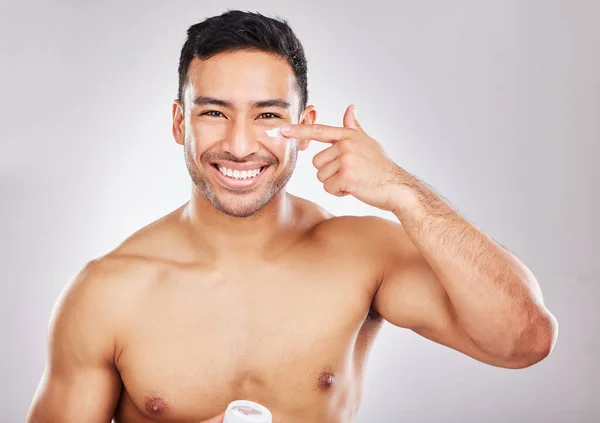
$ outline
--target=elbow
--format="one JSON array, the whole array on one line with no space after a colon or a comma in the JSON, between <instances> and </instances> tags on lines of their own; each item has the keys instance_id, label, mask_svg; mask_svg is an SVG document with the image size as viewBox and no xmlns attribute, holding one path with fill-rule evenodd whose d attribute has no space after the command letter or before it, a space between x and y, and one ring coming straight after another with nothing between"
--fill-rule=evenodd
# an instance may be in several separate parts
<instances>
[{"instance_id":1,"label":"elbow","mask_svg":"<svg viewBox=\"0 0 600 423\"><path fill-rule=\"evenodd\" d=\"M546 311L525 327L517 338L513 345L510 362L515 364L509 367L516 369L523 369L534 365L540 362L549 356L554 349L558 335L558 323L555 317L550 313Z\"/></svg>"}]
</instances>

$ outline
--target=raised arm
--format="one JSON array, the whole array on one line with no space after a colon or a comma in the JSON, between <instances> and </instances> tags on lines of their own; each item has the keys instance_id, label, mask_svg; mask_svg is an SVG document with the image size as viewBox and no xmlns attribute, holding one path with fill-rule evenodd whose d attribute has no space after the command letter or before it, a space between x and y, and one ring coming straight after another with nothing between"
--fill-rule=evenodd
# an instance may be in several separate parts
<instances>
[{"instance_id":1,"label":"raised arm","mask_svg":"<svg viewBox=\"0 0 600 423\"><path fill-rule=\"evenodd\" d=\"M380 230L380 236L387 248L381 284L374 300L375 309L392 324L410 329L434 341L459 351L488 364L508 368L522 368L535 364L550 354L556 340L557 328L556 320L544 305L541 290L531 271L513 254L496 243L440 200L433 198L437 206L435 210L428 210L422 200L398 215L405 227L389 222L386 230Z\"/></svg>"},{"instance_id":2,"label":"raised arm","mask_svg":"<svg viewBox=\"0 0 600 423\"><path fill-rule=\"evenodd\" d=\"M115 348L114 319L111 304L103 278L95 265L88 265L65 291L57 303L51 320L50 329L48 359L45 371L34 398L27 419L27 423L107 423L111 422L121 389L120 379L114 363Z\"/></svg>"},{"instance_id":3,"label":"raised arm","mask_svg":"<svg viewBox=\"0 0 600 423\"><path fill-rule=\"evenodd\" d=\"M363 253L376 261L386 258L377 277L381 281L373 305L380 315L393 324L410 328L431 339L491 364L516 368L529 366L545 358L553 349L558 333L557 321L544 305L540 288L531 271L517 258L464 218L427 185L392 161L378 142L367 134L356 119L355 106L346 109L343 128L320 125L284 125L279 129L286 138L298 140L315 140L331 145L313 157L313 164L318 169L317 177L327 192L337 196L351 195L368 205L394 213L402 225L379 225L360 235L364 245ZM367 239L374 240L376 245L367 244Z\"/></svg>"}]
</instances>

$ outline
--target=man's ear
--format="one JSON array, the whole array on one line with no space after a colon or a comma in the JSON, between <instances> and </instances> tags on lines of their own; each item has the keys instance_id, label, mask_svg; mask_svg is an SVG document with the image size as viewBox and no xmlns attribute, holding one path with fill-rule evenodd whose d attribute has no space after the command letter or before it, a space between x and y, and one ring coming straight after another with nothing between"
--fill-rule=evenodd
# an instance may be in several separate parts
<instances>
[{"instance_id":1,"label":"man's ear","mask_svg":"<svg viewBox=\"0 0 600 423\"><path fill-rule=\"evenodd\" d=\"M306 107L302 114L301 118L299 123L302 124L311 125L316 123L317 113L314 106L310 105L311 106ZM301 152L307 149L310 143L310 140L303 140L299 140L298 148Z\"/></svg>"},{"instance_id":2,"label":"man's ear","mask_svg":"<svg viewBox=\"0 0 600 423\"><path fill-rule=\"evenodd\" d=\"M184 116L183 109L182 105L180 101L176 99L173 103L172 110L172 133L175 140L179 145L184 145Z\"/></svg>"}]
</instances>

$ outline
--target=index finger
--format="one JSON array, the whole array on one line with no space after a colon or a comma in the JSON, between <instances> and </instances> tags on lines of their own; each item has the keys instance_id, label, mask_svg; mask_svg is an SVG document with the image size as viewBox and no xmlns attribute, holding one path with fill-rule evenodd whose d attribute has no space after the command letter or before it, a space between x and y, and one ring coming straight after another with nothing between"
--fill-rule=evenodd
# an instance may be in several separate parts
<instances>
[{"instance_id":1,"label":"index finger","mask_svg":"<svg viewBox=\"0 0 600 423\"><path fill-rule=\"evenodd\" d=\"M298 124L297 125L291 124L285 124L279 130L284 137L289 138L312 140L330 143L334 143L348 136L349 132L348 128L340 127L336 127L317 124L308 125Z\"/></svg>"}]
</instances>

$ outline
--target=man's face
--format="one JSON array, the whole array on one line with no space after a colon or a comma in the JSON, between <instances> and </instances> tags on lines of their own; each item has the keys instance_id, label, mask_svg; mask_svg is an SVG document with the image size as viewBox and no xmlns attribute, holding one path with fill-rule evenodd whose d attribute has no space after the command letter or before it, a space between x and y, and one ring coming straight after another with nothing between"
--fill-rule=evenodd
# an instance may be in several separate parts
<instances>
[{"instance_id":1,"label":"man's face","mask_svg":"<svg viewBox=\"0 0 600 423\"><path fill-rule=\"evenodd\" d=\"M286 61L268 53L243 51L221 54L206 60L193 59L188 69L189 81L184 91L183 108L176 102L173 109L174 125L173 129L176 140L184 146L186 163L193 182L218 210L231 216L246 217L257 212L285 187L294 170L298 151L307 147L307 142L270 137L266 131L286 123L298 123L299 111L299 99L293 70ZM312 123L315 113L312 106L303 111L303 123Z\"/></svg>"}]
</instances>

